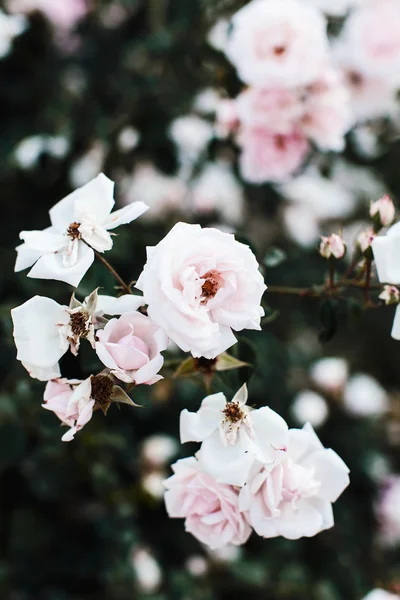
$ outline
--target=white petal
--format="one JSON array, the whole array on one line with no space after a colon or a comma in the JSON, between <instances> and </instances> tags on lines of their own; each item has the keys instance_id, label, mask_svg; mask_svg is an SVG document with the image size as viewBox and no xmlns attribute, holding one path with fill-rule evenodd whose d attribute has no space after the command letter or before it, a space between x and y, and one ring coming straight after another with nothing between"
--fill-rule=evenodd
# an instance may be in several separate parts
<instances>
[{"instance_id":1,"label":"white petal","mask_svg":"<svg viewBox=\"0 0 400 600\"><path fill-rule=\"evenodd\" d=\"M247 479L250 469L254 462L254 456L251 443L247 435L240 429L236 444L224 446L221 441L220 436L218 431L203 441L202 445L198 454L199 463L204 470L219 482L242 487Z\"/></svg>"},{"instance_id":2,"label":"white petal","mask_svg":"<svg viewBox=\"0 0 400 600\"><path fill-rule=\"evenodd\" d=\"M107 217L111 211L114 205L113 193L114 187L114 183L103 174L99 174L95 179L78 189L56 204L50 211L50 218L53 225L60 231L66 231L71 223L76 222L81 223L89 215L93 215L98 223L102 223Z\"/></svg>"},{"instance_id":3,"label":"white petal","mask_svg":"<svg viewBox=\"0 0 400 600\"><path fill-rule=\"evenodd\" d=\"M322 515L316 507L308 499L299 499L295 511L290 503L284 503L281 508L281 516L279 519L279 525L280 535L288 539L294 540L303 537L310 537L314 536L324 528L324 520Z\"/></svg>"},{"instance_id":4,"label":"white petal","mask_svg":"<svg viewBox=\"0 0 400 600\"><path fill-rule=\"evenodd\" d=\"M75 287L77 287L85 274L90 267L94 260L94 251L82 242L79 245L77 261L72 267L66 268L63 263L62 254L50 254L42 256L36 263L28 274L28 277L44 279L52 279L65 282Z\"/></svg>"},{"instance_id":5,"label":"white petal","mask_svg":"<svg viewBox=\"0 0 400 600\"><path fill-rule=\"evenodd\" d=\"M29 364L23 361L22 364L28 372L31 377L37 379L41 381L49 381L61 377L60 369L58 363L51 367L47 368L42 368Z\"/></svg>"},{"instance_id":6,"label":"white petal","mask_svg":"<svg viewBox=\"0 0 400 600\"><path fill-rule=\"evenodd\" d=\"M64 235L59 233L51 232L47 230L41 231L23 231L20 233L20 237L28 246L28 247L41 253L51 253L61 251L66 245L69 239Z\"/></svg>"},{"instance_id":7,"label":"white petal","mask_svg":"<svg viewBox=\"0 0 400 600\"><path fill-rule=\"evenodd\" d=\"M395 315L392 328L391 334L392 338L397 339L395 340L400 340L400 306L399 304L396 308Z\"/></svg>"},{"instance_id":8,"label":"white petal","mask_svg":"<svg viewBox=\"0 0 400 600\"><path fill-rule=\"evenodd\" d=\"M107 219L102 224L107 230L111 230L121 225L129 223L139 217L148 210L148 206L142 202L138 201L139 202L134 202L120 209L115 211L109 215Z\"/></svg>"},{"instance_id":9,"label":"white petal","mask_svg":"<svg viewBox=\"0 0 400 600\"><path fill-rule=\"evenodd\" d=\"M28 247L26 243L24 243L16 247L17 255L14 271L18 272L27 268L31 267L40 257L42 253L39 251L34 250Z\"/></svg>"},{"instance_id":10,"label":"white petal","mask_svg":"<svg viewBox=\"0 0 400 600\"><path fill-rule=\"evenodd\" d=\"M253 430L255 451L258 459L266 464L277 460L280 452L286 452L289 440L288 433L288 426L282 417L268 407L264 407L250 412L250 418Z\"/></svg>"},{"instance_id":11,"label":"white petal","mask_svg":"<svg viewBox=\"0 0 400 600\"><path fill-rule=\"evenodd\" d=\"M14 337L17 348L17 359L27 364L42 368L53 368L69 347L61 343L58 324L65 324L69 322L69 316L65 309L52 299L44 297L35 296L20 306L15 308L11 311L14 327Z\"/></svg>"},{"instance_id":12,"label":"white petal","mask_svg":"<svg viewBox=\"0 0 400 600\"><path fill-rule=\"evenodd\" d=\"M141 296L130 294L125 294L117 298L106 295L98 295L98 299L96 307L96 314L121 315L127 312L133 312L145 304L143 296Z\"/></svg>"},{"instance_id":13,"label":"white petal","mask_svg":"<svg viewBox=\"0 0 400 600\"><path fill-rule=\"evenodd\" d=\"M232 399L232 402L236 402L242 405L245 405L247 401L248 397L248 391L246 383L238 390L238 391Z\"/></svg>"},{"instance_id":14,"label":"white petal","mask_svg":"<svg viewBox=\"0 0 400 600\"><path fill-rule=\"evenodd\" d=\"M335 502L344 490L349 484L349 469L341 458L331 449L325 449L312 454L302 461L302 466L309 468L313 468L315 471L314 478L321 483L318 495L319 497L330 502Z\"/></svg>"},{"instance_id":15,"label":"white petal","mask_svg":"<svg viewBox=\"0 0 400 600\"><path fill-rule=\"evenodd\" d=\"M77 429L75 426L70 429L62 436L61 440L64 442L68 442L73 440L74 439L74 435L77 433Z\"/></svg>"},{"instance_id":16,"label":"white petal","mask_svg":"<svg viewBox=\"0 0 400 600\"><path fill-rule=\"evenodd\" d=\"M208 396L204 399L200 408L197 412L189 412L186 408L181 412L180 419L180 431L181 443L185 443L190 441L199 442L204 440L217 430L223 418L222 410L226 407L226 399L223 393L219 393Z\"/></svg>"},{"instance_id":17,"label":"white petal","mask_svg":"<svg viewBox=\"0 0 400 600\"><path fill-rule=\"evenodd\" d=\"M81 232L82 238L87 244L99 252L103 252L108 251L112 248L113 244L112 238L108 232L102 227L98 226L93 230L90 225L86 227L84 223L80 226L79 231Z\"/></svg>"},{"instance_id":18,"label":"white petal","mask_svg":"<svg viewBox=\"0 0 400 600\"><path fill-rule=\"evenodd\" d=\"M400 284L400 262L398 259L400 252L400 237L396 236L377 236L372 243L372 247L379 279L383 283Z\"/></svg>"}]
</instances>

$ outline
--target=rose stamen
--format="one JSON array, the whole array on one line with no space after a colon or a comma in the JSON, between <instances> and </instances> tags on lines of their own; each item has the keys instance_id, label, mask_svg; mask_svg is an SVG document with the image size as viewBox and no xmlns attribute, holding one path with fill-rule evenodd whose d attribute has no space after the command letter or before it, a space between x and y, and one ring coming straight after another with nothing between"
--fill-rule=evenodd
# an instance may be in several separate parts
<instances>
[{"instance_id":1,"label":"rose stamen","mask_svg":"<svg viewBox=\"0 0 400 600\"><path fill-rule=\"evenodd\" d=\"M96 405L102 405L107 404L110 400L112 394L113 386L113 380L109 376L105 375L97 375L91 377L91 398L95 401Z\"/></svg>"},{"instance_id":2,"label":"rose stamen","mask_svg":"<svg viewBox=\"0 0 400 600\"><path fill-rule=\"evenodd\" d=\"M82 225L78 222L74 222L69 225L69 226L67 230L67 235L72 239L79 239L81 238L81 234L78 228Z\"/></svg>"},{"instance_id":3,"label":"rose stamen","mask_svg":"<svg viewBox=\"0 0 400 600\"><path fill-rule=\"evenodd\" d=\"M70 327L73 334L79 337L86 337L88 333L87 323L89 318L89 316L86 312L82 310L83 311L78 311L74 313L70 314Z\"/></svg>"},{"instance_id":4,"label":"rose stamen","mask_svg":"<svg viewBox=\"0 0 400 600\"><path fill-rule=\"evenodd\" d=\"M244 412L238 402L234 402L230 401L232 402L228 402L224 410L222 411L225 416L225 419L231 423L235 424L242 420L245 416Z\"/></svg>"}]
</instances>

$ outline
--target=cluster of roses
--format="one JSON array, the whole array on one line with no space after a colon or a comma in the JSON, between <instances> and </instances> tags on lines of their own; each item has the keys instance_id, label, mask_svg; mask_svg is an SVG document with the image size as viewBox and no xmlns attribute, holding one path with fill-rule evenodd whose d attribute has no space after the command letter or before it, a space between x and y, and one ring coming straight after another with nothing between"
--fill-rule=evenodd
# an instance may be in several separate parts
<instances>
[{"instance_id":1,"label":"cluster of roses","mask_svg":"<svg viewBox=\"0 0 400 600\"><path fill-rule=\"evenodd\" d=\"M285 421L275 412L268 407L252 410L246 406L247 389L244 385L229 403L221 392L205 397L197 414L182 410L180 424L181 442L203 442L196 456L180 460L173 465L174 475L165 482L167 489L165 496L166 507L170 516L184 518L186 530L212 548L219 548L227 544L240 545L247 541L253 527L257 534L265 538L281 536L291 539L314 536L319 532L333 526L332 504L349 484L348 468L333 450L324 448L309 423L302 429L289 429Z\"/></svg>"},{"instance_id":2,"label":"cluster of roses","mask_svg":"<svg viewBox=\"0 0 400 600\"><path fill-rule=\"evenodd\" d=\"M217 358L237 341L232 330L260 329L261 298L266 288L256 260L249 247L236 241L233 235L195 225L178 223L158 245L147 249L147 262L136 284L143 296L133 295L128 284L123 285L125 293L117 298L101 295L95 290L80 303L73 294L69 306L63 306L49 298L36 296L12 310L17 356L31 376L47 382L43 407L54 412L69 429L61 439L68 442L91 418L94 410L100 409L106 414L112 401L135 405L121 385L153 384L161 378L162 354L171 340L194 357ZM252 411L246 406L247 390L245 385L229 403L221 392L205 398L198 413L181 412L181 441L203 442L197 455L174 464L175 475L167 481L166 505L170 516L186 517L186 529L213 548L246 542L252 527L263 537L282 535L291 538L313 535L333 525L332 504L348 483L348 469L333 451L324 449L310 427L301 430L290 430L282 418L268 407ZM139 201L113 212L113 183L102 174L61 201L50 210L51 227L43 231L21 232L23 244L18 247L17 270L32 266L28 276L55 279L77 286L96 256L112 247L111 230L140 216L148 207ZM88 340L105 368L82 381L62 379L58 360L70 349L76 356L82 340Z\"/></svg>"},{"instance_id":3,"label":"cluster of roses","mask_svg":"<svg viewBox=\"0 0 400 600\"><path fill-rule=\"evenodd\" d=\"M252 183L258 184L268 181L281 182L300 168L313 145L324 151L340 152L345 147L345 135L358 121L388 115L396 105L396 93L399 83L397 72L400 61L400 46L396 32L400 24L400 8L397 0L365 0L361 6L353 7L358 2L339 3L339 16L344 16L353 8L336 38L329 39L325 12L336 14L336 3L295 0L253 0L232 16L225 38L218 45L236 68L239 76L249 87L234 100L222 100L217 111L218 132L223 136L233 133L241 150L240 167L243 178Z\"/></svg>"},{"instance_id":4,"label":"cluster of roses","mask_svg":"<svg viewBox=\"0 0 400 600\"><path fill-rule=\"evenodd\" d=\"M153 384L161 378L162 354L170 340L195 357L215 358L237 341L232 330L259 329L263 310L259 303L266 287L257 262L249 247L236 241L232 235L179 222L156 247L147 249L148 260L136 284L143 296L130 294L130 287L125 284L125 294L117 298L97 294L97 289L80 303L73 295L69 306L63 306L49 298L36 296L12 310L17 356L32 377L49 382L46 388L44 407L55 412L62 422L71 427L62 439L67 442L88 422L94 409L101 408L105 413L112 401L132 403L121 387L114 384L115 380L129 384ZM31 267L28 276L62 281L77 286L97 256L112 248L111 230L140 216L148 207L140 201L113 212L113 182L102 174L92 181L63 199L50 210L51 226L42 231L22 231L20 236L24 243L17 248L16 271ZM58 361L70 349L76 356L82 339L87 339L106 369L84 381L62 379Z\"/></svg>"}]
</instances>

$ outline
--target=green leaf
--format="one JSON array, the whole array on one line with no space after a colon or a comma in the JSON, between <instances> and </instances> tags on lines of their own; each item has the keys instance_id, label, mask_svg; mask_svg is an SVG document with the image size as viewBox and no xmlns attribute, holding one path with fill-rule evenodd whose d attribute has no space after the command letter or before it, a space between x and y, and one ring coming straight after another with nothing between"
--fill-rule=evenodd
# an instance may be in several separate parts
<instances>
[{"instance_id":1,"label":"green leaf","mask_svg":"<svg viewBox=\"0 0 400 600\"><path fill-rule=\"evenodd\" d=\"M193 357L188 357L190 358L185 359L178 367L174 373L173 378L187 377L195 373L196 371L195 361Z\"/></svg>"},{"instance_id":2,"label":"green leaf","mask_svg":"<svg viewBox=\"0 0 400 600\"><path fill-rule=\"evenodd\" d=\"M218 356L215 371L224 371L236 369L238 368L250 366L249 363L240 360L232 356L225 352Z\"/></svg>"},{"instance_id":3,"label":"green leaf","mask_svg":"<svg viewBox=\"0 0 400 600\"><path fill-rule=\"evenodd\" d=\"M114 385L112 393L111 400L113 402L121 403L130 405L131 406L140 407L141 405L136 404L130 397L120 386Z\"/></svg>"}]
</instances>

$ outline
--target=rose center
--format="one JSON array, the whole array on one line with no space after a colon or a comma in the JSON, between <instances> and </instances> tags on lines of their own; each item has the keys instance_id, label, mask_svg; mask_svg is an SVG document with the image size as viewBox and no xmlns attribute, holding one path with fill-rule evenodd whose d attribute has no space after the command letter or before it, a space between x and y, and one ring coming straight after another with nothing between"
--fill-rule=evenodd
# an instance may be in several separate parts
<instances>
[{"instance_id":1,"label":"rose center","mask_svg":"<svg viewBox=\"0 0 400 600\"><path fill-rule=\"evenodd\" d=\"M226 420L232 423L237 423L242 420L245 416L244 412L238 402L234 402L230 401L232 402L228 402L224 410L222 411L225 416Z\"/></svg>"},{"instance_id":2,"label":"rose center","mask_svg":"<svg viewBox=\"0 0 400 600\"><path fill-rule=\"evenodd\" d=\"M70 327L73 334L79 337L86 337L88 333L87 323L89 318L89 316L86 312L82 310L71 314L70 317Z\"/></svg>"},{"instance_id":3,"label":"rose center","mask_svg":"<svg viewBox=\"0 0 400 600\"><path fill-rule=\"evenodd\" d=\"M216 272L210 271L203 275L201 278L205 280L201 288L202 292L201 296L203 304L206 303L215 296L219 289L220 285L218 275Z\"/></svg>"},{"instance_id":4,"label":"rose center","mask_svg":"<svg viewBox=\"0 0 400 600\"><path fill-rule=\"evenodd\" d=\"M283 45L278 45L280 46L276 46L273 48L273 52L275 56L282 56L286 51L286 47Z\"/></svg>"},{"instance_id":5,"label":"rose center","mask_svg":"<svg viewBox=\"0 0 400 600\"><path fill-rule=\"evenodd\" d=\"M105 375L97 375L91 377L91 397L97 405L101 405L105 404L110 401L112 393L113 387L113 380L109 376Z\"/></svg>"},{"instance_id":6,"label":"rose center","mask_svg":"<svg viewBox=\"0 0 400 600\"><path fill-rule=\"evenodd\" d=\"M81 238L81 234L79 230L79 228L81 224L77 222L72 222L69 226L67 230L67 235L72 239L79 239Z\"/></svg>"}]
</instances>

